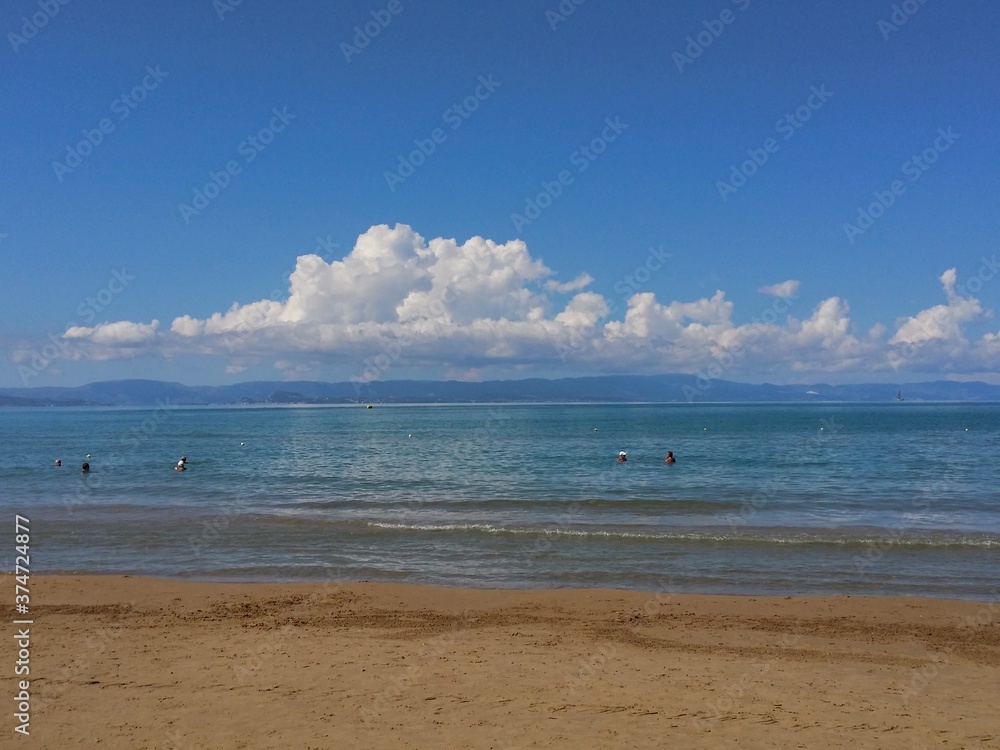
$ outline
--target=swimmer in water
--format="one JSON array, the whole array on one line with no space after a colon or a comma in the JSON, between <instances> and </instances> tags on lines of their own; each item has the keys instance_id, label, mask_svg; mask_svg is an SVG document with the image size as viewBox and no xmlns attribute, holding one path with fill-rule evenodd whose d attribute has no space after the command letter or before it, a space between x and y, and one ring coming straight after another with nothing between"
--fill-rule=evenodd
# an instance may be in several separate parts
<instances>
[{"instance_id":1,"label":"swimmer in water","mask_svg":"<svg viewBox=\"0 0 1000 750\"><path fill-rule=\"evenodd\" d=\"M670 464L676 463L676 460L673 455L673 451L668 451L665 459L665 463Z\"/></svg>"},{"instance_id":2,"label":"swimmer in water","mask_svg":"<svg viewBox=\"0 0 1000 750\"><path fill-rule=\"evenodd\" d=\"M621 451L618 456L617 461L620 462L627 462L627 454L625 451Z\"/></svg>"},{"instance_id":3,"label":"swimmer in water","mask_svg":"<svg viewBox=\"0 0 1000 750\"><path fill-rule=\"evenodd\" d=\"M178 461L174 468L174 470L179 472L186 471L185 459L182 459Z\"/></svg>"},{"instance_id":4,"label":"swimmer in water","mask_svg":"<svg viewBox=\"0 0 1000 750\"><path fill-rule=\"evenodd\" d=\"M84 462L82 465L82 472L85 473L89 473L90 471L90 466L89 462Z\"/></svg>"}]
</instances>

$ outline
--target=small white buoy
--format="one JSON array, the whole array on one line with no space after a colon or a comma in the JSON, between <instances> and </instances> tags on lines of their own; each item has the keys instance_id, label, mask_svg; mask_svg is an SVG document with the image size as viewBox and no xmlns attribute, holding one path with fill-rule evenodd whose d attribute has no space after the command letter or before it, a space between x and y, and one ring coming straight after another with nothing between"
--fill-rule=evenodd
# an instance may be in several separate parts
<instances>
[{"instance_id":1,"label":"small white buoy","mask_svg":"<svg viewBox=\"0 0 1000 750\"><path fill-rule=\"evenodd\" d=\"M241 446L245 446L245 443L243 442L240 443Z\"/></svg>"},{"instance_id":2,"label":"small white buoy","mask_svg":"<svg viewBox=\"0 0 1000 750\"><path fill-rule=\"evenodd\" d=\"M412 439L412 434L408 434L408 438Z\"/></svg>"}]
</instances>

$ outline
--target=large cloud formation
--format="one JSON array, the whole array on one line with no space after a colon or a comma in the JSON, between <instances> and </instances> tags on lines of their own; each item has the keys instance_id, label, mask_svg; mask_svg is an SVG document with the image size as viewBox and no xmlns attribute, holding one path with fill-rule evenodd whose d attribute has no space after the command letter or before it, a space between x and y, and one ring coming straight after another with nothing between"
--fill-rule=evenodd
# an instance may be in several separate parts
<instances>
[{"instance_id":1,"label":"large cloud formation","mask_svg":"<svg viewBox=\"0 0 1000 750\"><path fill-rule=\"evenodd\" d=\"M164 331L156 320L148 324L122 321L68 329L62 337L73 340L78 356L105 359L158 351L168 357L186 353L223 356L229 373L243 372L247 365L267 361L289 376L302 376L315 367L335 363L365 380L383 377L393 366L450 368L453 373L547 370L719 373L736 374L870 372L929 368L969 372L996 367L1000 359L1000 331L970 344L961 326L987 315L978 299L958 292L955 268L940 276L946 302L898 321L891 337L881 325L859 336L854 330L846 301L832 296L804 313L796 303L800 282L789 279L758 290L769 297L748 323L733 323L733 305L722 290L707 298L662 303L650 292L637 292L628 297L623 319L610 319L614 306L602 295L585 289L594 281L587 273L564 283L518 239L502 244L476 236L459 245L454 239L424 239L407 225L379 225L362 234L348 256L328 263L316 255L301 255L290 278L287 298L236 304L203 320L182 314Z\"/></svg>"}]
</instances>

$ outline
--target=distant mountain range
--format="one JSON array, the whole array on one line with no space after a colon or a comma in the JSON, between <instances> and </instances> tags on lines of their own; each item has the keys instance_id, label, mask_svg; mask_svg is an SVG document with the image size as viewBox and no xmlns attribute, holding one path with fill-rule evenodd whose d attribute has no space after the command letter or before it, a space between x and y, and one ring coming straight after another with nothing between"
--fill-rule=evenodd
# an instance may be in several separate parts
<instances>
[{"instance_id":1,"label":"distant mountain range","mask_svg":"<svg viewBox=\"0 0 1000 750\"><path fill-rule=\"evenodd\" d=\"M690 375L615 375L556 379L534 379L476 382L400 380L356 384L351 382L275 381L247 382L223 386L187 386L179 383L148 380L125 380L98 382L76 387L0 388L0 406L117 406L271 404L571 402L883 402L896 400L898 385L878 384L832 385L824 384L798 385L747 384L723 380L701 381ZM938 381L904 384L902 395L905 401L1000 401L1000 386L977 382Z\"/></svg>"}]
</instances>

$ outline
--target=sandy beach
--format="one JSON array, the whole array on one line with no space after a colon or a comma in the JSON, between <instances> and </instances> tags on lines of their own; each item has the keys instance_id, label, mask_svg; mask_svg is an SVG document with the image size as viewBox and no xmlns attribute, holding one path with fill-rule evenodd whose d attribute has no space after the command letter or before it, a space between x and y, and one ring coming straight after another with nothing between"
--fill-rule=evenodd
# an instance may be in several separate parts
<instances>
[{"instance_id":1,"label":"sandy beach","mask_svg":"<svg viewBox=\"0 0 1000 750\"><path fill-rule=\"evenodd\" d=\"M216 584L130 577L68 576L32 577L30 643L30 738L14 736L24 747L185 748L583 748L652 747L1000 748L1000 604L921 599L858 597L727 597L605 590L473 590L389 584ZM10 706L18 691L16 638L6 637L1 651L3 692ZM17 722L6 709L4 733L13 734ZM8 630L18 616L6 605Z\"/></svg>"}]
</instances>

